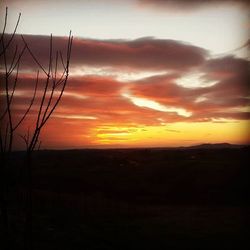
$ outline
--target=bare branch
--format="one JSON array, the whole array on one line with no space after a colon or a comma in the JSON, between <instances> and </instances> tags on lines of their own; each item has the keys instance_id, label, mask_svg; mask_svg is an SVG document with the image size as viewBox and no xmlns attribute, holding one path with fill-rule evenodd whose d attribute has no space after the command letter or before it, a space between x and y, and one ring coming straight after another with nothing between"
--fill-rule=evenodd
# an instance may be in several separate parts
<instances>
[{"instance_id":1,"label":"bare branch","mask_svg":"<svg viewBox=\"0 0 250 250\"><path fill-rule=\"evenodd\" d=\"M56 60L55 65L54 78L54 87L57 79L57 75L58 61L58 50L56 53Z\"/></svg>"},{"instance_id":2,"label":"bare branch","mask_svg":"<svg viewBox=\"0 0 250 250\"><path fill-rule=\"evenodd\" d=\"M13 87L10 99L10 103L11 103L13 98L17 83L18 79L19 71L19 67L20 65L18 61L18 63L16 73L16 74Z\"/></svg>"},{"instance_id":3,"label":"bare branch","mask_svg":"<svg viewBox=\"0 0 250 250\"><path fill-rule=\"evenodd\" d=\"M66 70L66 74L64 79L62 88L60 93L54 105L51 109L49 113L42 123L40 127L42 127L46 122L49 118L57 106L60 101L65 89L68 78L69 72L69 65L71 52L73 39L73 36L71 36L71 31L69 37L68 42L67 59Z\"/></svg>"},{"instance_id":4,"label":"bare branch","mask_svg":"<svg viewBox=\"0 0 250 250\"><path fill-rule=\"evenodd\" d=\"M37 59L31 50L23 36L22 34L21 37L29 52L33 59L45 74L48 76L48 74L44 68Z\"/></svg>"},{"instance_id":5,"label":"bare branch","mask_svg":"<svg viewBox=\"0 0 250 250\"><path fill-rule=\"evenodd\" d=\"M13 127L13 131L15 131L23 121L26 117L30 110L34 102L36 95L38 83L39 77L39 72L38 70L37 74L35 87L32 99L31 100L30 104L26 111L18 123Z\"/></svg>"},{"instance_id":6,"label":"bare branch","mask_svg":"<svg viewBox=\"0 0 250 250\"><path fill-rule=\"evenodd\" d=\"M41 122L41 124L42 124L45 118L51 103L51 101L52 101L55 88L55 82L53 78L52 80L52 84L53 84L52 86L51 93L49 97L48 102L45 109ZM52 36L51 34L50 45L50 58L49 69L49 73L51 70L51 74L53 77L52 68ZM56 61L56 65L55 70L58 68L57 67L57 63ZM55 76L56 74L56 70L55 72ZM57 60L57 58L55 59Z\"/></svg>"},{"instance_id":7,"label":"bare branch","mask_svg":"<svg viewBox=\"0 0 250 250\"><path fill-rule=\"evenodd\" d=\"M30 143L28 148L28 152L32 152L37 144L41 129L42 128L37 128L39 129L36 129L32 139Z\"/></svg>"},{"instance_id":8,"label":"bare branch","mask_svg":"<svg viewBox=\"0 0 250 250\"><path fill-rule=\"evenodd\" d=\"M27 45L25 45L22 50L17 59L15 64L14 64L12 68L10 68L9 73L9 75L12 74L13 70L16 68L18 63L20 62L21 58L23 55L27 47L25 46Z\"/></svg>"},{"instance_id":9,"label":"bare branch","mask_svg":"<svg viewBox=\"0 0 250 250\"><path fill-rule=\"evenodd\" d=\"M11 43L16 33L17 28L19 24L21 16L21 13L19 13L18 19L15 26L14 30L11 36L11 37L7 43L5 47L3 47L3 51L0 52L0 56L4 55L3 54L7 49ZM2 43L4 39L4 33L1 38ZM6 20L6 25L7 23L7 18ZM6 10L7 12L7 7Z\"/></svg>"},{"instance_id":10,"label":"bare branch","mask_svg":"<svg viewBox=\"0 0 250 250\"><path fill-rule=\"evenodd\" d=\"M2 41L4 36L7 24L8 12L8 7L6 7L5 13L5 17L3 30L1 35L0 42Z\"/></svg>"},{"instance_id":11,"label":"bare branch","mask_svg":"<svg viewBox=\"0 0 250 250\"><path fill-rule=\"evenodd\" d=\"M3 52L4 61L5 75L5 92L6 98L7 110L8 118L9 132L10 130L9 137L8 152L10 152L12 148L13 135L12 130L13 130L12 117L10 106L9 86L9 78L7 66L6 51L4 45L4 40L2 40Z\"/></svg>"},{"instance_id":12,"label":"bare branch","mask_svg":"<svg viewBox=\"0 0 250 250\"><path fill-rule=\"evenodd\" d=\"M51 75L52 61L52 34L50 37L50 45L49 60L48 73L45 86L42 99L41 101L39 110L37 118L36 127L37 129L40 125L39 126L40 120L40 119L42 112L43 107L47 92L50 79ZM42 120L44 119L43 117Z\"/></svg>"},{"instance_id":13,"label":"bare branch","mask_svg":"<svg viewBox=\"0 0 250 250\"><path fill-rule=\"evenodd\" d=\"M66 67L64 61L61 51L60 52L60 57L62 65L65 71L66 71Z\"/></svg>"},{"instance_id":14,"label":"bare branch","mask_svg":"<svg viewBox=\"0 0 250 250\"><path fill-rule=\"evenodd\" d=\"M64 70L59 80L56 82L55 87L57 87L63 82L63 78L65 77L66 72L66 68L63 57L61 51L59 53L60 55L61 63L64 69Z\"/></svg>"},{"instance_id":15,"label":"bare branch","mask_svg":"<svg viewBox=\"0 0 250 250\"><path fill-rule=\"evenodd\" d=\"M13 66L14 64L14 62L16 58L18 47L16 44L14 54L12 58L12 63L11 61L10 67L8 71L8 75L9 73L9 72Z\"/></svg>"}]
</instances>

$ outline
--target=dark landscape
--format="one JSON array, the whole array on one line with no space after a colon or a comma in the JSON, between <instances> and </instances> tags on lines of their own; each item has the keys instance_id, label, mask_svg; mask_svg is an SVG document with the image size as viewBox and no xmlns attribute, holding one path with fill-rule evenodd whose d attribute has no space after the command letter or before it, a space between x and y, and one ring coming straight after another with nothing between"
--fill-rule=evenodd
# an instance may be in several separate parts
<instances>
[{"instance_id":1,"label":"dark landscape","mask_svg":"<svg viewBox=\"0 0 250 250\"><path fill-rule=\"evenodd\" d=\"M145 149L96 149L74 150L43 150L34 152L32 163L33 173L33 208L32 212L33 222L33 249L171 249L248 249L249 227L248 219L249 209L249 146L233 146L225 144L215 145L206 144L189 148L163 149L165 148ZM24 152L14 152L12 156L8 176L9 189L8 194L9 215L10 219L10 237L11 249L22 249L24 229L24 204L22 194L22 164Z\"/></svg>"}]
</instances>

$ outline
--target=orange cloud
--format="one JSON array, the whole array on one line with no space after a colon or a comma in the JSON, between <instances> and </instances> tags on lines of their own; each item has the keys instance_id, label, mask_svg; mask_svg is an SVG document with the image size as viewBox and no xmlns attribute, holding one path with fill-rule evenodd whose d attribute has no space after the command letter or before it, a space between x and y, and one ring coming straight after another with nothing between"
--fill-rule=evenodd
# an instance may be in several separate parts
<instances>
[{"instance_id":1,"label":"orange cloud","mask_svg":"<svg viewBox=\"0 0 250 250\"><path fill-rule=\"evenodd\" d=\"M51 119L48 123L42 137L50 146L61 145L65 147L74 145L78 147L86 145L95 145L99 142L106 143L113 141L125 143L127 139L132 140L133 129L137 131L152 126L159 127L178 122L221 122L246 120L250 119L249 103L250 99L248 61L231 56L213 59L208 58L208 52L204 49L200 48L177 41L146 38L128 41L122 40L108 40L104 41L75 38L71 64L73 69L81 69L86 65L96 67L107 67L123 71L138 70L142 71L153 70L162 70L166 72L132 81L121 81L111 76L72 74L69 79L63 98ZM37 67L27 54L23 59L16 90L12 105L14 122L18 122L31 100L35 82L33 72ZM47 58L48 37L26 35L27 42L31 44L32 49L44 66ZM37 99L31 111L17 133L25 133L34 123L45 82L44 76L40 75L38 86ZM209 85L185 86L181 83L181 79L188 77L189 72L196 72L200 75L197 80L214 83ZM64 50L65 38L55 37L54 42L58 49ZM173 132L180 130L172 128L164 131ZM12 85L15 78L10 77L9 81ZM145 133L141 131L138 135L139 139ZM16 144L21 145L20 139ZM20 37L16 36L17 42Z\"/></svg>"}]
</instances>

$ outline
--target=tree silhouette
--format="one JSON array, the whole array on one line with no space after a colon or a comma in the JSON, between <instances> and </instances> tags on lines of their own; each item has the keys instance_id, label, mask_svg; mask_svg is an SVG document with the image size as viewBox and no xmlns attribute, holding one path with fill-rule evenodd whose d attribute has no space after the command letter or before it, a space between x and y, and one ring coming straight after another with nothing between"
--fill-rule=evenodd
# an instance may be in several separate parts
<instances>
[{"instance_id":1,"label":"tree silhouette","mask_svg":"<svg viewBox=\"0 0 250 250\"><path fill-rule=\"evenodd\" d=\"M64 56L62 51L54 50L57 52L53 53L53 35L50 36L48 48L49 52L48 57L48 67L46 68L39 60L38 56L33 52L29 43L24 35L21 35L21 43L14 44L17 29L22 14L19 14L15 27L12 34L7 34L6 31L8 16L8 8L6 8L3 30L0 39L0 60L1 64L0 71L1 75L0 80L0 87L1 91L0 100L1 104L0 125L1 173L0 171L1 181L1 211L3 223L5 243L8 247L8 231L9 231L7 207L7 191L8 179L7 173L9 158L13 149L13 142L15 138L20 136L24 141L26 150L24 178L26 198L26 206L25 241L26 249L32 249L32 165L31 163L33 151L39 149L41 144L40 137L41 132L58 105L63 95L69 75L69 68L73 37L70 32L68 37L66 54ZM19 83L19 74L22 63L22 58L26 52L32 58L33 62L38 68L33 78L34 84L33 92L28 103L21 115L17 118L14 113L13 101L16 95L16 89ZM17 133L18 128L27 120L31 117L31 111L32 109L32 116L36 118L30 122L34 123L29 125L26 132Z\"/></svg>"}]
</instances>

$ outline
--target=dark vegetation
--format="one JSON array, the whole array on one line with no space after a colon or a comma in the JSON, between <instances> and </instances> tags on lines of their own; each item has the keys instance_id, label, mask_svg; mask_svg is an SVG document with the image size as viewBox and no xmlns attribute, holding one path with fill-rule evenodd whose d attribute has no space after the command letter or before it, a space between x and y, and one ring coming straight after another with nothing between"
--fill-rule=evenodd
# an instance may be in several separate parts
<instances>
[{"instance_id":1,"label":"dark vegetation","mask_svg":"<svg viewBox=\"0 0 250 250\"><path fill-rule=\"evenodd\" d=\"M33 249L39 249L213 249L247 249L247 241L249 230L248 218L249 210L249 168L248 163L249 147L230 148L156 149L133 149L42 151L34 151L32 162L33 170L32 176L33 208ZM11 158L8 176L9 189L8 194L8 200L10 227L11 249L22 249L25 202L22 196L24 190L22 181L24 152L13 152Z\"/></svg>"}]
</instances>

